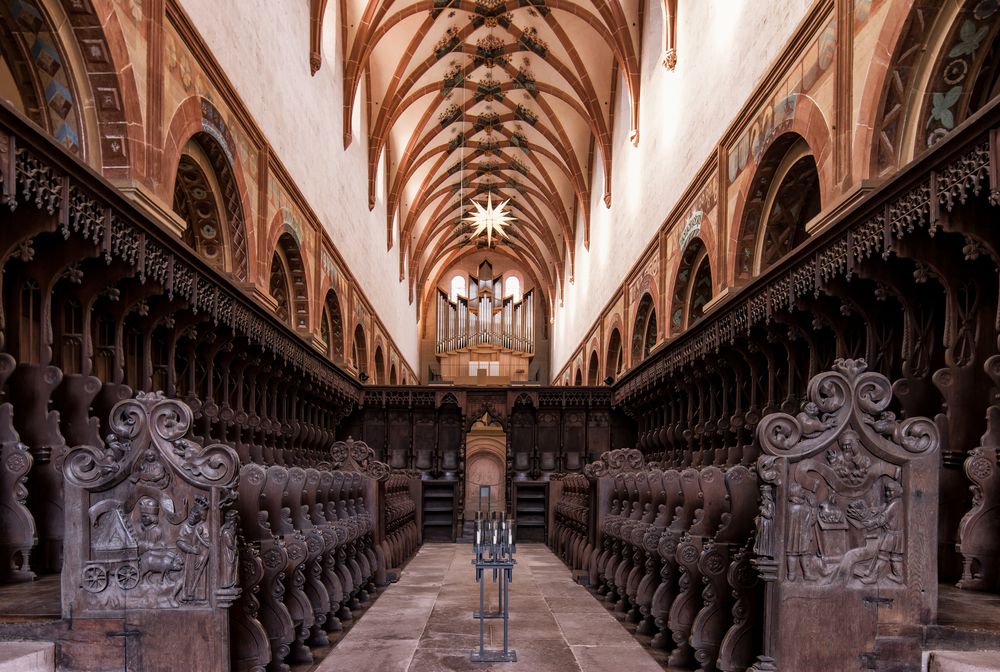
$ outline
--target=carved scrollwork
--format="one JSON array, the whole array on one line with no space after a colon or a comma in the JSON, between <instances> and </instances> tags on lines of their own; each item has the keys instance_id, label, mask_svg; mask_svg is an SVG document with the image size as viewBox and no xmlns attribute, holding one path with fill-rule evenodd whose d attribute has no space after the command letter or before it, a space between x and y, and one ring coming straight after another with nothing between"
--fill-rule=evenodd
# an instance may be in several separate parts
<instances>
[{"instance_id":1,"label":"carved scrollwork","mask_svg":"<svg viewBox=\"0 0 1000 672\"><path fill-rule=\"evenodd\" d=\"M77 487L68 490L67 515L85 517L71 527L90 531L80 539L65 541L79 556L79 590L68 595L77 613L120 608L126 599L137 608L158 609L226 607L239 595L237 571L236 512L228 509L234 500L239 471L239 457L228 445L202 446L187 438L193 414L185 403L163 397L162 393L140 393L136 398L119 402L110 413L110 433L105 446L77 446L68 451L61 465L67 482Z\"/></svg>"},{"instance_id":2,"label":"carved scrollwork","mask_svg":"<svg viewBox=\"0 0 1000 672\"><path fill-rule=\"evenodd\" d=\"M614 476L619 474L632 473L639 471L643 471L646 467L642 453L636 449L617 449L609 451L605 451L598 460L585 466L583 471L588 478L600 478L606 476Z\"/></svg>"},{"instance_id":3,"label":"carved scrollwork","mask_svg":"<svg viewBox=\"0 0 1000 672\"><path fill-rule=\"evenodd\" d=\"M330 450L333 468L343 471L355 471L378 481L387 480L392 470L388 465L377 460L374 451L365 442L355 441L350 437L345 441L339 441L334 443Z\"/></svg>"},{"instance_id":4,"label":"carved scrollwork","mask_svg":"<svg viewBox=\"0 0 1000 672\"><path fill-rule=\"evenodd\" d=\"M888 410L892 400L892 385L886 377L874 372L867 372L867 363L861 359L837 359L832 370L815 376L809 383L807 401L803 403L801 412L794 416L783 413L768 414L758 425L758 437L764 452L771 455L808 457L832 446L849 427L863 437L863 441L880 457L897 461L909 455L927 454L939 447L939 433L933 422L924 418L911 418L897 423L895 414Z\"/></svg>"},{"instance_id":5,"label":"carved scrollwork","mask_svg":"<svg viewBox=\"0 0 1000 672\"><path fill-rule=\"evenodd\" d=\"M775 413L762 420L758 436L764 453L757 465L761 486L754 547L755 564L765 580L782 584L836 585L857 588L873 584L889 589L918 580L923 571L917 564L922 555L911 550L909 519L929 504L925 492L935 478L933 460L919 459L932 455L939 445L938 429L930 419L915 417L898 422L890 407L894 391L887 377L868 370L864 360L838 359L832 370L815 376L809 383L807 400L797 416Z\"/></svg>"},{"instance_id":6,"label":"carved scrollwork","mask_svg":"<svg viewBox=\"0 0 1000 672\"><path fill-rule=\"evenodd\" d=\"M121 467L116 457L115 450L92 446L78 446L69 450L64 457L63 466L65 477L71 483L80 487L91 488L99 486L113 478L119 471Z\"/></svg>"}]
</instances>

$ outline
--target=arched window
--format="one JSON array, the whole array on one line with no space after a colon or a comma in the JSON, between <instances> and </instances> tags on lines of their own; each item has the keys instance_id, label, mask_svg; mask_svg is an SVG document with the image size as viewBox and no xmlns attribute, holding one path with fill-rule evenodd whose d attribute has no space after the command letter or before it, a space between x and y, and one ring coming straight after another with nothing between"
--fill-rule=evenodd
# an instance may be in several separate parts
<instances>
[{"instance_id":1,"label":"arched window","mask_svg":"<svg viewBox=\"0 0 1000 672\"><path fill-rule=\"evenodd\" d=\"M517 276L511 275L505 279L504 295L505 297L509 296L513 297L514 301L521 301L522 292L520 280Z\"/></svg>"},{"instance_id":2,"label":"arched window","mask_svg":"<svg viewBox=\"0 0 1000 672\"><path fill-rule=\"evenodd\" d=\"M385 385L385 365L383 352L380 346L378 346L375 351L374 358L375 383L379 385Z\"/></svg>"},{"instance_id":3,"label":"arched window","mask_svg":"<svg viewBox=\"0 0 1000 672\"><path fill-rule=\"evenodd\" d=\"M700 238L694 238L684 251L675 281L670 314L670 333L679 333L698 320L703 315L705 305L712 299L712 285L711 274L707 251Z\"/></svg>"},{"instance_id":4,"label":"arched window","mask_svg":"<svg viewBox=\"0 0 1000 672\"><path fill-rule=\"evenodd\" d=\"M636 364L646 357L655 345L656 341L656 316L651 295L646 292L640 301L634 324L632 336L632 365Z\"/></svg>"},{"instance_id":5,"label":"arched window","mask_svg":"<svg viewBox=\"0 0 1000 672\"><path fill-rule=\"evenodd\" d=\"M738 282L744 283L757 274L765 271L805 239L805 224L821 211L821 199L818 172L815 160L805 140L795 133L788 133L774 141L761 160L749 192L737 243L736 271Z\"/></svg>"},{"instance_id":6,"label":"arched window","mask_svg":"<svg viewBox=\"0 0 1000 672\"><path fill-rule=\"evenodd\" d=\"M574 379L574 386L583 386L583 377L581 369L577 367Z\"/></svg>"},{"instance_id":7,"label":"arched window","mask_svg":"<svg viewBox=\"0 0 1000 672\"><path fill-rule=\"evenodd\" d=\"M459 296L467 296L466 289L466 281L464 275L459 274L453 277L451 283L451 292L450 297L452 301L456 301Z\"/></svg>"},{"instance_id":8,"label":"arched window","mask_svg":"<svg viewBox=\"0 0 1000 672\"><path fill-rule=\"evenodd\" d=\"M290 315L289 308L289 300L290 290L289 286L287 262L279 251L274 252L270 272L269 291L276 304L276 315L282 321L288 324Z\"/></svg>"},{"instance_id":9,"label":"arched window","mask_svg":"<svg viewBox=\"0 0 1000 672\"><path fill-rule=\"evenodd\" d=\"M398 379L396 367L395 363L393 363L390 368L388 384L393 385L398 385Z\"/></svg>"},{"instance_id":10,"label":"arched window","mask_svg":"<svg viewBox=\"0 0 1000 672\"><path fill-rule=\"evenodd\" d=\"M324 343L327 347L327 353L330 358L339 363L344 361L344 346L343 323L339 301L335 291L331 289L328 291L324 307L323 319L321 325L321 336Z\"/></svg>"}]
</instances>

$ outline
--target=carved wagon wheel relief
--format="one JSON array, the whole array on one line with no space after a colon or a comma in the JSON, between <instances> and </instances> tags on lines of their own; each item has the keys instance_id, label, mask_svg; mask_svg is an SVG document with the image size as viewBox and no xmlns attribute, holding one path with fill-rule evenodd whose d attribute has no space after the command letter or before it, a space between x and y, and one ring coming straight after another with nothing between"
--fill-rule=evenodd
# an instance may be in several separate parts
<instances>
[{"instance_id":1,"label":"carved wagon wheel relief","mask_svg":"<svg viewBox=\"0 0 1000 672\"><path fill-rule=\"evenodd\" d=\"M127 563L119 566L115 571L115 580L118 586L123 590L130 590L136 587L139 581L139 571L137 566L132 563Z\"/></svg>"},{"instance_id":2,"label":"carved wagon wheel relief","mask_svg":"<svg viewBox=\"0 0 1000 672\"><path fill-rule=\"evenodd\" d=\"M106 569L102 566L93 564L87 566L84 570L82 577L82 585L85 590L92 593L100 593L108 586L108 577Z\"/></svg>"}]
</instances>

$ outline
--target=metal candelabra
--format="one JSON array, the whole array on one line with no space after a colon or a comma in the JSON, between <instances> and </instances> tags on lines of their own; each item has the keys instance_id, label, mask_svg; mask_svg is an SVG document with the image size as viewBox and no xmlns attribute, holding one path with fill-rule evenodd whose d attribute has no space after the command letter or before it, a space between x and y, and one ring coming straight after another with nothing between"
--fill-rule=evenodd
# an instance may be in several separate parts
<instances>
[{"instance_id":1,"label":"metal candelabra","mask_svg":"<svg viewBox=\"0 0 1000 672\"><path fill-rule=\"evenodd\" d=\"M479 611L473 615L480 620L480 641L479 648L471 653L470 658L471 662L516 662L516 652L509 649L509 619L508 586L512 578L512 570L517 561L513 558L516 551L511 521L504 512L493 512L487 515L477 511L474 545L473 543L475 575L480 587L480 600ZM485 623L486 619L502 619L504 631L503 650L485 650ZM498 588L498 607L496 612L485 612L485 578L487 570L492 571L492 578Z\"/></svg>"}]
</instances>

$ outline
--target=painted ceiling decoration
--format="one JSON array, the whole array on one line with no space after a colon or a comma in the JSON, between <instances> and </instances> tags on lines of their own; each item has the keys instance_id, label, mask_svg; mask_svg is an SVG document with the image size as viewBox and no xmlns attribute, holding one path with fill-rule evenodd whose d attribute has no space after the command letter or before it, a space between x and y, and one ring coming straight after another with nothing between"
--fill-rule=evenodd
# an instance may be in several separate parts
<instances>
[{"instance_id":1,"label":"painted ceiling decoration","mask_svg":"<svg viewBox=\"0 0 1000 672\"><path fill-rule=\"evenodd\" d=\"M563 272L573 275L573 252L579 226L584 244L588 246L591 196L595 187L610 206L612 135L617 95L623 96L632 142L638 142L639 46L643 4L618 0L340 0L337 20L344 57L344 146L351 144L353 133L367 132L369 204L374 209L384 187L387 213L387 244L391 247L398 231L401 279L408 268L411 290L429 286L450 260L489 245L525 266L552 292ZM505 202L516 224L503 230L509 235L481 237L467 218L474 202ZM328 0L312 0L311 63L314 73L321 63L319 44ZM592 185L595 174L604 176L602 185Z\"/></svg>"}]
</instances>

